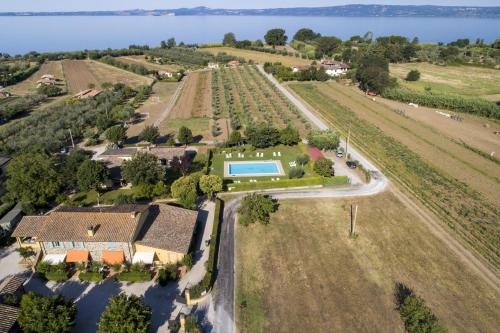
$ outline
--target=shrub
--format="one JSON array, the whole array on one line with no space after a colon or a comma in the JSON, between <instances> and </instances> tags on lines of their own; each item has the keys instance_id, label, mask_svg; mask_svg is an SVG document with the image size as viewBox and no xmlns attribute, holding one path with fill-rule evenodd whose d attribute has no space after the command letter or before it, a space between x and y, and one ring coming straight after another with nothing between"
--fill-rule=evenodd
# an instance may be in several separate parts
<instances>
[{"instance_id":1,"label":"shrub","mask_svg":"<svg viewBox=\"0 0 500 333\"><path fill-rule=\"evenodd\" d=\"M191 269L193 265L192 255L189 253L188 252L183 258L181 262L183 266L185 266L189 269Z\"/></svg>"},{"instance_id":2,"label":"shrub","mask_svg":"<svg viewBox=\"0 0 500 333\"><path fill-rule=\"evenodd\" d=\"M302 154L296 157L296 162L300 165L304 166L305 165L309 162L310 158L309 155L305 154Z\"/></svg>"},{"instance_id":3,"label":"shrub","mask_svg":"<svg viewBox=\"0 0 500 333\"><path fill-rule=\"evenodd\" d=\"M336 149L340 141L340 137L339 133L331 130L314 130L309 133L308 138L309 144L320 149L325 150L332 150Z\"/></svg>"},{"instance_id":4,"label":"shrub","mask_svg":"<svg viewBox=\"0 0 500 333\"><path fill-rule=\"evenodd\" d=\"M314 171L319 175L325 177L329 177L333 176L334 172L332 166L333 168L333 162L329 159L322 157L321 156L314 164Z\"/></svg>"},{"instance_id":5,"label":"shrub","mask_svg":"<svg viewBox=\"0 0 500 333\"><path fill-rule=\"evenodd\" d=\"M276 211L278 207L278 203L269 196L255 193L252 193L243 198L240 208L238 209L239 219L240 224L247 226L252 223L259 222L262 224L268 224L270 219L270 214Z\"/></svg>"},{"instance_id":6,"label":"shrub","mask_svg":"<svg viewBox=\"0 0 500 333\"><path fill-rule=\"evenodd\" d=\"M293 167L295 168L290 168L289 173L289 178L291 179L298 178L302 178L304 175L304 170L300 167Z\"/></svg>"},{"instance_id":7,"label":"shrub","mask_svg":"<svg viewBox=\"0 0 500 333\"><path fill-rule=\"evenodd\" d=\"M420 78L421 73L417 70L411 70L407 75L405 79L407 81L418 81Z\"/></svg>"},{"instance_id":8,"label":"shrub","mask_svg":"<svg viewBox=\"0 0 500 333\"><path fill-rule=\"evenodd\" d=\"M80 282L81 281L94 282L98 282L102 281L104 277L102 273L90 272L81 272L79 275Z\"/></svg>"},{"instance_id":9,"label":"shrub","mask_svg":"<svg viewBox=\"0 0 500 333\"><path fill-rule=\"evenodd\" d=\"M152 279L151 274L148 272L137 272L131 271L133 272L123 272L116 275L115 274L115 279L118 281L134 282L138 282L149 281Z\"/></svg>"},{"instance_id":10,"label":"shrub","mask_svg":"<svg viewBox=\"0 0 500 333\"><path fill-rule=\"evenodd\" d=\"M41 86L37 88L37 93L43 95L50 97L58 96L62 94L62 90L60 87L53 85L41 85Z\"/></svg>"},{"instance_id":11,"label":"shrub","mask_svg":"<svg viewBox=\"0 0 500 333\"><path fill-rule=\"evenodd\" d=\"M158 281L161 286L166 286L169 281L176 281L178 277L177 266L174 264L167 264L165 267L160 269L158 275Z\"/></svg>"},{"instance_id":12,"label":"shrub","mask_svg":"<svg viewBox=\"0 0 500 333\"><path fill-rule=\"evenodd\" d=\"M56 271L50 272L51 271L44 273L45 280L46 279L50 281L56 281L60 282L68 280L69 276L68 272L60 271Z\"/></svg>"}]
</instances>

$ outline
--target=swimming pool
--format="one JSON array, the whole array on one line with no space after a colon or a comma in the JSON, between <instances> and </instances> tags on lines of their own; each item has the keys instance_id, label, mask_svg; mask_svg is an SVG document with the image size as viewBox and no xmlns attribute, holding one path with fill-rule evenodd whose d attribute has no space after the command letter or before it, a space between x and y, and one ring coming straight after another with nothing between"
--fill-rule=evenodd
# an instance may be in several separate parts
<instances>
[{"instance_id":1,"label":"swimming pool","mask_svg":"<svg viewBox=\"0 0 500 333\"><path fill-rule=\"evenodd\" d=\"M236 162L226 162L225 169L225 177L234 177L257 176L275 176L284 174L282 166L280 161L240 161Z\"/></svg>"}]
</instances>

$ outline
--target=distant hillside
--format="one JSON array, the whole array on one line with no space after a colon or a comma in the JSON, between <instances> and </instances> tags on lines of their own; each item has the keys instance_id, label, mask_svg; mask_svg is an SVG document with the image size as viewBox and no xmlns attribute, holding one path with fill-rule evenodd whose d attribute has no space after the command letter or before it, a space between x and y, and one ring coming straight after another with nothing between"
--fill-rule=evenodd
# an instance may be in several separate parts
<instances>
[{"instance_id":1,"label":"distant hillside","mask_svg":"<svg viewBox=\"0 0 500 333\"><path fill-rule=\"evenodd\" d=\"M204 7L169 9L145 10L140 9L119 11L92 11L70 12L6 12L0 13L0 16L163 16L167 15L184 16L218 15L229 16L330 16L353 17L452 17L475 18L500 18L500 7L455 6L436 6L424 5L410 6L406 5L402 6L398 5L345 5L343 6L317 7L283 8L257 9L215 9Z\"/></svg>"}]
</instances>

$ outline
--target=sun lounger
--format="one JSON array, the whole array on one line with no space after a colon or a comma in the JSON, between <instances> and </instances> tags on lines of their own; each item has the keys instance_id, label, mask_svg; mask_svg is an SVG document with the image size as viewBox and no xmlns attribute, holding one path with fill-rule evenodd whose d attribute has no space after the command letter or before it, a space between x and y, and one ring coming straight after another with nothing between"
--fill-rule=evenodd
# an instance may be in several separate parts
<instances>
[{"instance_id":1,"label":"sun lounger","mask_svg":"<svg viewBox=\"0 0 500 333\"><path fill-rule=\"evenodd\" d=\"M281 156L281 152L279 152L277 153L280 158Z\"/></svg>"},{"instance_id":2,"label":"sun lounger","mask_svg":"<svg viewBox=\"0 0 500 333\"><path fill-rule=\"evenodd\" d=\"M273 157L276 157L276 152L273 152Z\"/></svg>"}]
</instances>

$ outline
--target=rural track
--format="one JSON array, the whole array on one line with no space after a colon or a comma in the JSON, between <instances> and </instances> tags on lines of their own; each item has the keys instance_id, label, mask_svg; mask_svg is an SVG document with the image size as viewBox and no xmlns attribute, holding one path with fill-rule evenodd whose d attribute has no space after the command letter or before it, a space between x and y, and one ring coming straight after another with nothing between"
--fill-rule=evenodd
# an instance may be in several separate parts
<instances>
[{"instance_id":1,"label":"rural track","mask_svg":"<svg viewBox=\"0 0 500 333\"><path fill-rule=\"evenodd\" d=\"M159 115L158 119L154 122L154 126L159 127L160 127L161 123L167 118L172 109L180 95L184 86L186 81L184 77L180 83L175 92L172 96L169 102L163 112Z\"/></svg>"},{"instance_id":2,"label":"rural track","mask_svg":"<svg viewBox=\"0 0 500 333\"><path fill-rule=\"evenodd\" d=\"M383 192L388 186L391 192L428 227L431 233L437 237L453 251L461 261L482 278L489 285L498 292L500 292L500 280L497 274L493 271L482 261L444 229L438 218L432 213L416 204L409 196L394 186L390 186L390 182L375 165L368 160L355 149L350 148L349 152L353 158L359 161L373 176L370 183L342 189L336 189L261 191L277 199L331 198L370 196ZM225 205L221 229L218 269L216 285L214 333L236 333L235 320L235 231L237 210L243 195L230 201ZM257 65L258 69L313 123L320 129L325 130L330 128L298 99L279 83L275 78L264 71L262 65ZM341 145L345 145L345 141L341 140Z\"/></svg>"}]
</instances>

